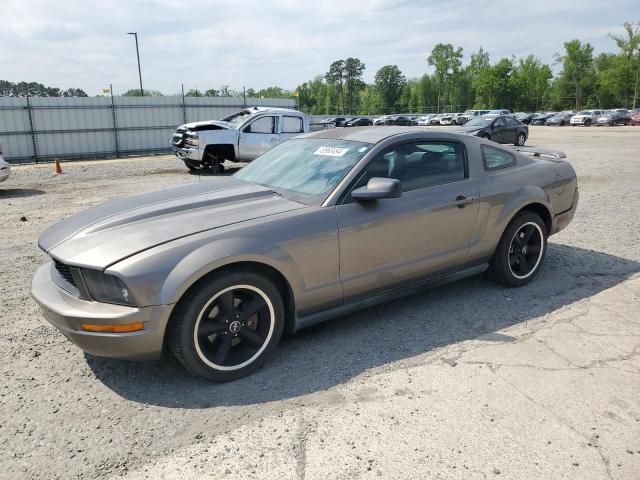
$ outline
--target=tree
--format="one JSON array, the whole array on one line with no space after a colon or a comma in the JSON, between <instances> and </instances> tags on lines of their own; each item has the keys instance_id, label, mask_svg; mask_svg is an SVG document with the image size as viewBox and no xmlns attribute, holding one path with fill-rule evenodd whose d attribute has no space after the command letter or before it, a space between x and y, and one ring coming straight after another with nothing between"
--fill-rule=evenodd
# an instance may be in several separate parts
<instances>
[{"instance_id":1,"label":"tree","mask_svg":"<svg viewBox=\"0 0 640 480\"><path fill-rule=\"evenodd\" d=\"M513 70L511 79L513 89L515 96L515 102L514 106L516 110L531 111L537 111L543 100L545 95L548 90L552 74L551 68L547 65L541 63L534 55L530 55L524 59L519 59L518 63Z\"/></svg>"},{"instance_id":2,"label":"tree","mask_svg":"<svg viewBox=\"0 0 640 480\"><path fill-rule=\"evenodd\" d=\"M635 25L629 22L625 22L623 25L627 37L610 34L609 35L620 49L623 55L633 62L635 65L635 77L633 99L633 109L635 109L637 100L638 90L638 86L640 78L640 22Z\"/></svg>"},{"instance_id":3,"label":"tree","mask_svg":"<svg viewBox=\"0 0 640 480\"><path fill-rule=\"evenodd\" d=\"M349 57L344 62L344 82L347 92L347 102L349 115L352 115L354 110L354 100L357 93L364 88L365 84L362 80L362 76L365 69L365 64L358 59Z\"/></svg>"},{"instance_id":4,"label":"tree","mask_svg":"<svg viewBox=\"0 0 640 480\"><path fill-rule=\"evenodd\" d=\"M292 98L292 93L278 86L272 86L260 90L256 93L258 97L271 98Z\"/></svg>"},{"instance_id":5,"label":"tree","mask_svg":"<svg viewBox=\"0 0 640 480\"><path fill-rule=\"evenodd\" d=\"M68 89L62 92L62 96L65 97L88 97L88 96L85 91L79 88L68 88Z\"/></svg>"},{"instance_id":6,"label":"tree","mask_svg":"<svg viewBox=\"0 0 640 480\"><path fill-rule=\"evenodd\" d=\"M555 58L558 63L562 63L563 69L561 76L566 77L569 81L575 85L575 111L580 110L582 90L582 85L586 77L592 75L593 71L593 47L588 43L582 44L579 40L575 39L564 43L565 52L564 55L556 54Z\"/></svg>"},{"instance_id":7,"label":"tree","mask_svg":"<svg viewBox=\"0 0 640 480\"><path fill-rule=\"evenodd\" d=\"M496 65L481 70L475 81L476 99L476 106L479 108L513 108L515 102L514 101L512 78L514 67L512 60L507 58L502 58Z\"/></svg>"},{"instance_id":8,"label":"tree","mask_svg":"<svg viewBox=\"0 0 640 480\"><path fill-rule=\"evenodd\" d=\"M141 92L139 88L135 88L137 89L132 89L128 90L120 96L135 97L141 96ZM144 92L144 96L152 96L157 97L164 96L161 92L153 90L146 90L145 88Z\"/></svg>"},{"instance_id":9,"label":"tree","mask_svg":"<svg viewBox=\"0 0 640 480\"><path fill-rule=\"evenodd\" d=\"M385 112L390 112L395 109L404 88L407 82L405 77L396 65L386 65L379 69L375 75L374 85L381 102L381 106Z\"/></svg>"},{"instance_id":10,"label":"tree","mask_svg":"<svg viewBox=\"0 0 640 480\"><path fill-rule=\"evenodd\" d=\"M450 44L443 44L439 43L433 49L428 57L428 65L433 66L435 70L435 75L438 85L438 95L437 108L440 112L441 99L444 99L446 105L447 95L447 86L451 78L460 71L462 63L463 51L461 47L456 49Z\"/></svg>"},{"instance_id":11,"label":"tree","mask_svg":"<svg viewBox=\"0 0 640 480\"><path fill-rule=\"evenodd\" d=\"M344 98L344 92L345 68L345 64L344 60L337 60L330 65L329 70L325 75L325 79L328 84L332 85L337 88L341 98L341 103L342 111L343 113L345 109Z\"/></svg>"}]
</instances>

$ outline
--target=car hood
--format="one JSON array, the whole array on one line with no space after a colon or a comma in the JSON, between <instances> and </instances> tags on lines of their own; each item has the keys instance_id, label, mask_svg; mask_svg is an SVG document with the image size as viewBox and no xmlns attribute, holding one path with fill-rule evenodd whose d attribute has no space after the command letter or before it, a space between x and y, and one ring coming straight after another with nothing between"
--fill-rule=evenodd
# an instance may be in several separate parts
<instances>
[{"instance_id":1,"label":"car hood","mask_svg":"<svg viewBox=\"0 0 640 480\"><path fill-rule=\"evenodd\" d=\"M101 269L132 255L161 244L186 236L232 224L302 208L304 205L276 195L268 188L226 177L166 189L112 201L76 214L50 227L41 234L39 241L40 248L55 258L67 264Z\"/></svg>"},{"instance_id":2,"label":"car hood","mask_svg":"<svg viewBox=\"0 0 640 480\"><path fill-rule=\"evenodd\" d=\"M231 129L235 127L229 122L217 120L210 120L208 121L191 122L180 126L188 129L192 131L197 131L213 129Z\"/></svg>"}]
</instances>

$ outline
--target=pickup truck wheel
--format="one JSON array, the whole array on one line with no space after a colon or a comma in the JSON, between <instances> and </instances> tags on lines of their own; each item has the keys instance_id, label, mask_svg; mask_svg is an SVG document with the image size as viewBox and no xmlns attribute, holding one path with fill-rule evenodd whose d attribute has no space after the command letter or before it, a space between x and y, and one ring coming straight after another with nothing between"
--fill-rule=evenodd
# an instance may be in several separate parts
<instances>
[{"instance_id":1,"label":"pickup truck wheel","mask_svg":"<svg viewBox=\"0 0 640 480\"><path fill-rule=\"evenodd\" d=\"M185 296L176 308L168 332L168 343L175 356L189 371L205 379L219 382L234 380L246 375L263 365L276 348L284 331L284 308L281 296L275 285L265 277L248 271L236 271L213 277Z\"/></svg>"},{"instance_id":2,"label":"pickup truck wheel","mask_svg":"<svg viewBox=\"0 0 640 480\"><path fill-rule=\"evenodd\" d=\"M490 262L488 273L490 277L502 284L511 287L517 287L525 285L531 281L538 272L543 262L546 253L547 239L547 232L545 224L539 215L529 211L525 211L518 214L510 223L501 238Z\"/></svg>"}]
</instances>

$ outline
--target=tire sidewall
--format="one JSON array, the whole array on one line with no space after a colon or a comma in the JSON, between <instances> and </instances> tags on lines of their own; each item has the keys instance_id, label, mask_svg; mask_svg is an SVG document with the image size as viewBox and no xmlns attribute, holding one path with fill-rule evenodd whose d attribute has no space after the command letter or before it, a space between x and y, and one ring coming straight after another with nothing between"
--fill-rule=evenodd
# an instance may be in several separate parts
<instances>
[{"instance_id":1,"label":"tire sidewall","mask_svg":"<svg viewBox=\"0 0 640 480\"><path fill-rule=\"evenodd\" d=\"M526 211L519 214L512 220L503 234L492 260L497 275L503 283L513 287L519 287L527 284L535 278L541 269L543 265L547 250L547 240L548 234L546 226L543 220L535 213ZM531 222L536 223L542 232L542 255L535 270L527 278L519 278L514 275L509 264L509 251L513 238L518 230L525 224Z\"/></svg>"},{"instance_id":2,"label":"tire sidewall","mask_svg":"<svg viewBox=\"0 0 640 480\"><path fill-rule=\"evenodd\" d=\"M264 277L250 272L232 272L213 279L209 282L205 281L198 286L196 292L191 296L176 320L179 324L173 332L178 335L177 341L180 352L178 358L187 368L200 377L215 381L228 381L242 377L257 369L264 364L276 348L284 331L284 314L285 310L280 292L271 281ZM206 364L198 355L195 347L194 330L198 317L203 308L218 292L236 285L249 285L262 291L270 299L274 312L274 325L273 332L264 351L252 363L236 370L218 370Z\"/></svg>"}]
</instances>

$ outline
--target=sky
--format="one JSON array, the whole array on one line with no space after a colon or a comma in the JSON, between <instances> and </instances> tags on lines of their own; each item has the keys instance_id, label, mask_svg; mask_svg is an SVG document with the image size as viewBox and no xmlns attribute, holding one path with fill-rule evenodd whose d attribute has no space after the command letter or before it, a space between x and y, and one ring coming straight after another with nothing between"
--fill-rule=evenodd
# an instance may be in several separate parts
<instances>
[{"instance_id":1,"label":"sky","mask_svg":"<svg viewBox=\"0 0 640 480\"><path fill-rule=\"evenodd\" d=\"M535 55L544 62L553 63L554 53L562 51L564 41L575 38L592 43L596 53L616 50L607 33L621 33L623 21L640 22L640 0L540 0L528 1L472 0L425 1L409 0L324 0L306 1L284 0L204 0L187 2L172 0L0 0L0 11L5 12L0 30L0 79L12 81L34 81L61 88L78 87L95 96L111 83L116 95L139 85L134 38L126 32L139 32L143 87L171 95L197 86L200 90L225 85L258 89L274 85L289 89L326 72L332 60L359 57L366 65L364 79L370 83L379 67L396 64L409 79L428 73L427 56L436 43L450 43L464 48L465 60L481 46L489 52L492 63L502 57Z\"/></svg>"}]
</instances>

